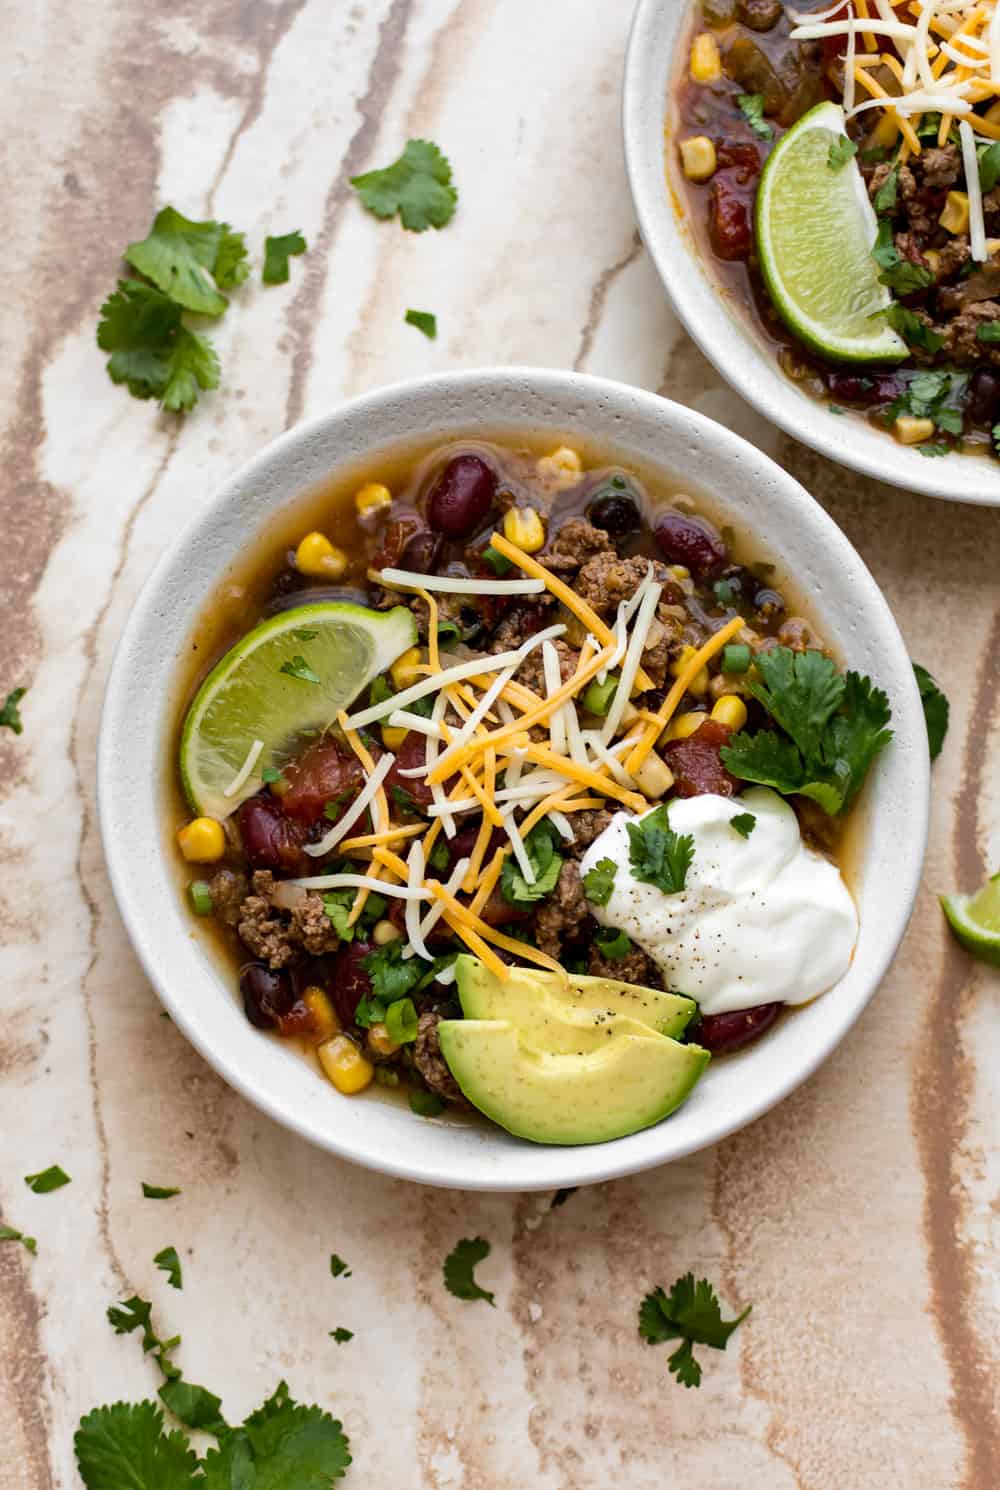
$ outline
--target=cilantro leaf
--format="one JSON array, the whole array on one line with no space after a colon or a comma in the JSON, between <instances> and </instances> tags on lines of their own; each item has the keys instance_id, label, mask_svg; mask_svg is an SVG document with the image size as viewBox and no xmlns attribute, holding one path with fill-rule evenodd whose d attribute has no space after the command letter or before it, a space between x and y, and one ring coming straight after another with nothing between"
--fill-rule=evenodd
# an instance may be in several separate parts
<instances>
[{"instance_id":1,"label":"cilantro leaf","mask_svg":"<svg viewBox=\"0 0 1000 1490\"><path fill-rule=\"evenodd\" d=\"M171 1198L182 1193L181 1189L176 1187L164 1187L153 1185L143 1181L141 1187L144 1198L161 1199L166 1199Z\"/></svg>"},{"instance_id":2,"label":"cilantro leaf","mask_svg":"<svg viewBox=\"0 0 1000 1490\"><path fill-rule=\"evenodd\" d=\"M177 1419L190 1429L207 1432L219 1437L229 1432L229 1426L221 1414L221 1399L204 1387L184 1380L178 1376L168 1380L159 1390L159 1397Z\"/></svg>"},{"instance_id":3,"label":"cilantro leaf","mask_svg":"<svg viewBox=\"0 0 1000 1490\"><path fill-rule=\"evenodd\" d=\"M678 893L684 889L688 870L693 859L694 840L692 835L678 835L669 827L668 804L662 804L636 823L628 822L629 853L632 870L637 879L655 886L668 893Z\"/></svg>"},{"instance_id":4,"label":"cilantro leaf","mask_svg":"<svg viewBox=\"0 0 1000 1490\"><path fill-rule=\"evenodd\" d=\"M979 325L976 335L979 342L984 343L993 343L1000 342L1000 321L994 321L985 323Z\"/></svg>"},{"instance_id":5,"label":"cilantro leaf","mask_svg":"<svg viewBox=\"0 0 1000 1490\"><path fill-rule=\"evenodd\" d=\"M37 1251L37 1240L8 1225L0 1224L0 1242L7 1241L21 1242L26 1249L34 1255Z\"/></svg>"},{"instance_id":6,"label":"cilantro leaf","mask_svg":"<svg viewBox=\"0 0 1000 1490\"><path fill-rule=\"evenodd\" d=\"M828 166L831 171L840 171L858 152L858 145L846 136L837 137L831 144L828 153Z\"/></svg>"},{"instance_id":7,"label":"cilantro leaf","mask_svg":"<svg viewBox=\"0 0 1000 1490\"><path fill-rule=\"evenodd\" d=\"M1000 179L1000 140L988 146L979 157L979 173L981 188L984 193L992 191Z\"/></svg>"},{"instance_id":8,"label":"cilantro leaf","mask_svg":"<svg viewBox=\"0 0 1000 1490\"><path fill-rule=\"evenodd\" d=\"M894 212L897 204L899 172L899 162L897 161L875 195L874 202L875 211L880 217Z\"/></svg>"},{"instance_id":9,"label":"cilantro leaf","mask_svg":"<svg viewBox=\"0 0 1000 1490\"><path fill-rule=\"evenodd\" d=\"M163 1249L154 1256L154 1264L168 1275L168 1284L178 1290L183 1288L181 1263L175 1247L171 1246Z\"/></svg>"},{"instance_id":10,"label":"cilantro leaf","mask_svg":"<svg viewBox=\"0 0 1000 1490\"><path fill-rule=\"evenodd\" d=\"M32 1175L24 1176L25 1182L32 1191L37 1194L47 1194L59 1189L71 1183L71 1177L58 1165L53 1165L45 1170Z\"/></svg>"},{"instance_id":11,"label":"cilantro leaf","mask_svg":"<svg viewBox=\"0 0 1000 1490\"><path fill-rule=\"evenodd\" d=\"M897 295L905 297L929 286L934 282L934 274L930 269L901 258L897 263L885 269L878 277L880 283L887 286Z\"/></svg>"},{"instance_id":12,"label":"cilantro leaf","mask_svg":"<svg viewBox=\"0 0 1000 1490\"><path fill-rule=\"evenodd\" d=\"M920 455L929 458L936 458L945 456L950 453L949 447L943 444L937 443L925 443L916 447Z\"/></svg>"},{"instance_id":13,"label":"cilantro leaf","mask_svg":"<svg viewBox=\"0 0 1000 1490\"><path fill-rule=\"evenodd\" d=\"M764 120L764 110L765 98L763 94L742 94L737 96L737 104L754 133L765 139L771 139L773 135L773 127Z\"/></svg>"},{"instance_id":14,"label":"cilantro leaf","mask_svg":"<svg viewBox=\"0 0 1000 1490\"><path fill-rule=\"evenodd\" d=\"M79 1472L87 1490L123 1490L128 1487L138 1490L195 1490L198 1460L185 1435L181 1431L164 1432L162 1411L151 1400L134 1404L120 1403L98 1408L82 1419L73 1440Z\"/></svg>"},{"instance_id":15,"label":"cilantro leaf","mask_svg":"<svg viewBox=\"0 0 1000 1490\"><path fill-rule=\"evenodd\" d=\"M739 733L732 737L727 747L723 747L722 759L732 774L743 780L770 787L784 795L797 794L805 783L805 772L800 753L792 741L772 730L762 730L753 734Z\"/></svg>"},{"instance_id":16,"label":"cilantro leaf","mask_svg":"<svg viewBox=\"0 0 1000 1490\"><path fill-rule=\"evenodd\" d=\"M351 178L351 184L356 190L364 207L378 218L389 219L398 212L403 228L420 233L432 226L437 229L444 227L454 216L458 193L452 184L451 165L434 143L420 140L410 140L399 158L389 166Z\"/></svg>"},{"instance_id":17,"label":"cilantro leaf","mask_svg":"<svg viewBox=\"0 0 1000 1490\"><path fill-rule=\"evenodd\" d=\"M483 1299L495 1308L495 1297L493 1293L480 1287L474 1276L474 1267L488 1257L491 1251L491 1244L482 1238L460 1240L444 1262L443 1273L446 1289L456 1297L465 1301L474 1301Z\"/></svg>"},{"instance_id":18,"label":"cilantro leaf","mask_svg":"<svg viewBox=\"0 0 1000 1490\"><path fill-rule=\"evenodd\" d=\"M117 1334L131 1333L137 1330L142 1330L142 1348L144 1354L153 1353L165 1377L169 1380L180 1378L180 1371L170 1359L170 1353L180 1342L180 1336L164 1341L159 1337L153 1327L151 1318L152 1306L150 1302L135 1295L116 1306L110 1306L107 1311L107 1319Z\"/></svg>"},{"instance_id":19,"label":"cilantro leaf","mask_svg":"<svg viewBox=\"0 0 1000 1490\"><path fill-rule=\"evenodd\" d=\"M501 892L505 900L514 905L532 904L546 897L556 887L564 860L555 847L559 840L556 830L547 819L543 819L524 839L525 850L536 879L529 884L513 856L505 858L501 873Z\"/></svg>"},{"instance_id":20,"label":"cilantro leaf","mask_svg":"<svg viewBox=\"0 0 1000 1490\"><path fill-rule=\"evenodd\" d=\"M582 879L584 894L590 903L602 906L607 904L613 890L617 868L616 862L609 858L602 858Z\"/></svg>"},{"instance_id":21,"label":"cilantro leaf","mask_svg":"<svg viewBox=\"0 0 1000 1490\"><path fill-rule=\"evenodd\" d=\"M898 265L901 261L899 253L895 246L891 222L884 220L879 223L875 242L871 251L871 256L882 269L888 270Z\"/></svg>"},{"instance_id":22,"label":"cilantro leaf","mask_svg":"<svg viewBox=\"0 0 1000 1490\"><path fill-rule=\"evenodd\" d=\"M223 242L229 233L228 225L214 221L195 222L186 218L169 205L158 212L146 239L129 244L124 253L125 259L175 303L199 314L219 317L225 310L229 302L216 286L213 275ZM227 242L224 268L228 278L231 273L232 245Z\"/></svg>"},{"instance_id":23,"label":"cilantro leaf","mask_svg":"<svg viewBox=\"0 0 1000 1490\"><path fill-rule=\"evenodd\" d=\"M96 338L101 349L111 354L106 367L113 382L126 384L132 396L142 399L156 397L172 412L190 409L197 400L198 391L218 387L220 369L216 352L209 341L182 325L181 308L162 292L137 280L120 280L116 291L103 304Z\"/></svg>"},{"instance_id":24,"label":"cilantro leaf","mask_svg":"<svg viewBox=\"0 0 1000 1490\"><path fill-rule=\"evenodd\" d=\"M329 1263L331 1275L335 1278L343 1276L349 1277L353 1275L347 1263L336 1254L331 1254Z\"/></svg>"},{"instance_id":25,"label":"cilantro leaf","mask_svg":"<svg viewBox=\"0 0 1000 1490\"><path fill-rule=\"evenodd\" d=\"M349 924L349 917L356 893L352 890L338 890L321 894L324 911L341 941L350 943L354 939L355 925Z\"/></svg>"},{"instance_id":26,"label":"cilantro leaf","mask_svg":"<svg viewBox=\"0 0 1000 1490\"><path fill-rule=\"evenodd\" d=\"M178 330L167 359L165 381L161 397L162 406L169 412L186 412L193 408L199 398L199 391L218 387L220 368L217 355L211 343L182 324Z\"/></svg>"},{"instance_id":27,"label":"cilantro leaf","mask_svg":"<svg viewBox=\"0 0 1000 1490\"><path fill-rule=\"evenodd\" d=\"M887 317L889 325L900 334L910 347L920 347L932 353L938 351L944 344L944 337L925 324L917 315L899 303L894 303L888 308Z\"/></svg>"},{"instance_id":28,"label":"cilantro leaf","mask_svg":"<svg viewBox=\"0 0 1000 1490\"><path fill-rule=\"evenodd\" d=\"M340 1423L319 1407L298 1404L290 1397L286 1383L282 1381L270 1399L246 1419L242 1429L248 1444L256 1470L253 1490L330 1490L333 1481L343 1477L351 1463L348 1441ZM213 1455L211 1451L206 1457L206 1490L230 1490L230 1484L210 1477Z\"/></svg>"},{"instance_id":29,"label":"cilantro leaf","mask_svg":"<svg viewBox=\"0 0 1000 1490\"><path fill-rule=\"evenodd\" d=\"M354 1332L343 1327L337 1327L329 1333L330 1337L334 1339L335 1343L345 1343L354 1338Z\"/></svg>"},{"instance_id":30,"label":"cilantro leaf","mask_svg":"<svg viewBox=\"0 0 1000 1490\"><path fill-rule=\"evenodd\" d=\"M693 1354L692 1345L698 1344L724 1350L732 1333L752 1310L750 1305L735 1319L724 1322L717 1296L706 1278L695 1283L693 1274L689 1272L675 1282L669 1295L659 1286L643 1299L639 1311L639 1333L646 1342L654 1345L677 1339L684 1343L668 1358L668 1368L685 1387L697 1387L701 1380L701 1368Z\"/></svg>"},{"instance_id":31,"label":"cilantro leaf","mask_svg":"<svg viewBox=\"0 0 1000 1490\"><path fill-rule=\"evenodd\" d=\"M396 938L364 957L360 965L370 975L373 996L387 1005L405 997L417 988L433 965L416 956L404 960L403 953L406 945L402 939Z\"/></svg>"},{"instance_id":32,"label":"cilantro leaf","mask_svg":"<svg viewBox=\"0 0 1000 1490\"><path fill-rule=\"evenodd\" d=\"M254 1490L259 1483L252 1448L245 1432L240 1428L226 1435L216 1449L209 1450L202 1464L203 1478L198 1481L197 1490Z\"/></svg>"},{"instance_id":33,"label":"cilantro leaf","mask_svg":"<svg viewBox=\"0 0 1000 1490\"><path fill-rule=\"evenodd\" d=\"M819 750L819 742L831 716L843 698L846 684L833 661L817 651L797 652L781 646L758 654L755 660L762 682L748 681L747 688L791 738L807 760L815 758Z\"/></svg>"},{"instance_id":34,"label":"cilantro leaf","mask_svg":"<svg viewBox=\"0 0 1000 1490\"><path fill-rule=\"evenodd\" d=\"M15 734L20 735L23 731L23 723L18 707L27 690L22 687L13 690L7 694L4 704L0 708L0 727L10 728Z\"/></svg>"},{"instance_id":35,"label":"cilantro leaf","mask_svg":"<svg viewBox=\"0 0 1000 1490\"><path fill-rule=\"evenodd\" d=\"M419 330L430 340L436 340L437 332L436 316L432 313L412 309L408 309L404 316L405 323L414 327Z\"/></svg>"},{"instance_id":36,"label":"cilantro leaf","mask_svg":"<svg viewBox=\"0 0 1000 1490\"><path fill-rule=\"evenodd\" d=\"M915 662L913 666L923 707L927 728L930 756L933 761L940 754L948 728L950 710L949 701L927 669Z\"/></svg>"},{"instance_id":37,"label":"cilantro leaf","mask_svg":"<svg viewBox=\"0 0 1000 1490\"><path fill-rule=\"evenodd\" d=\"M891 714L886 694L872 684L870 679L850 670L847 674L842 710L832 718L823 746L823 758L827 768L839 783L844 782L843 808L848 807L859 791L874 759L893 737L887 727Z\"/></svg>"},{"instance_id":38,"label":"cilantro leaf","mask_svg":"<svg viewBox=\"0 0 1000 1490\"><path fill-rule=\"evenodd\" d=\"M756 826L757 818L749 812L739 814L730 819L730 827L747 840Z\"/></svg>"},{"instance_id":39,"label":"cilantro leaf","mask_svg":"<svg viewBox=\"0 0 1000 1490\"><path fill-rule=\"evenodd\" d=\"M265 257L262 272L262 282L270 285L288 282L290 276L289 265L289 257L305 254L307 247L306 241L300 231L295 230L287 234L278 236L269 236L265 238Z\"/></svg>"},{"instance_id":40,"label":"cilantro leaf","mask_svg":"<svg viewBox=\"0 0 1000 1490\"><path fill-rule=\"evenodd\" d=\"M249 278L250 269L244 233L231 230L228 224L222 224L223 231L220 240L214 267L214 277L220 289L236 288Z\"/></svg>"},{"instance_id":41,"label":"cilantro leaf","mask_svg":"<svg viewBox=\"0 0 1000 1490\"><path fill-rule=\"evenodd\" d=\"M286 660L279 668L279 672L304 682L317 685L322 681L301 654L295 654L290 660Z\"/></svg>"}]
</instances>

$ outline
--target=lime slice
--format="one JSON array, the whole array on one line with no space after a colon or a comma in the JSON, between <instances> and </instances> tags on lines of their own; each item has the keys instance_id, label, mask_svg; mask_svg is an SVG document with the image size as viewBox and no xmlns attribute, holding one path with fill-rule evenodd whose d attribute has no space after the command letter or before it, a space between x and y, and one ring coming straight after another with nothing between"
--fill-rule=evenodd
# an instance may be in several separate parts
<instances>
[{"instance_id":1,"label":"lime slice","mask_svg":"<svg viewBox=\"0 0 1000 1490\"><path fill-rule=\"evenodd\" d=\"M812 109L785 134L771 154L761 177L756 209L757 248L763 275L774 306L791 331L816 353L830 360L854 362L897 362L909 355L905 342L888 326L882 313L893 303L890 291L878 281L878 266L870 254L877 235L877 219L855 159L836 169L829 167L830 147L845 138L843 108L829 101Z\"/></svg>"},{"instance_id":2,"label":"lime slice","mask_svg":"<svg viewBox=\"0 0 1000 1490\"><path fill-rule=\"evenodd\" d=\"M956 895L941 897L942 908L955 935L964 947L981 960L1000 967L1000 872L991 878L982 889L972 896Z\"/></svg>"},{"instance_id":3,"label":"lime slice","mask_svg":"<svg viewBox=\"0 0 1000 1490\"><path fill-rule=\"evenodd\" d=\"M225 655L202 684L186 718L180 746L180 770L187 799L195 812L224 820L243 800L260 789L264 768L282 769L309 736L326 730L372 680L418 639L413 612L401 606L382 612L339 602L296 607L260 624ZM259 740L263 746L246 781L231 795L226 795Z\"/></svg>"}]
</instances>

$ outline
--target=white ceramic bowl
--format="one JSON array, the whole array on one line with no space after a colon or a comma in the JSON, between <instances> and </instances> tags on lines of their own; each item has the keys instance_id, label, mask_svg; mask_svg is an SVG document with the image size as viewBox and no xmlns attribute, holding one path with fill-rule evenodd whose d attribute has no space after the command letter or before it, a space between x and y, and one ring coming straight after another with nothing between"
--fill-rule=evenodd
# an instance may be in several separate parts
<instances>
[{"instance_id":1,"label":"white ceramic bowl","mask_svg":"<svg viewBox=\"0 0 1000 1490\"><path fill-rule=\"evenodd\" d=\"M225 1079L265 1112L323 1148L383 1172L438 1185L499 1190L545 1189L598 1181L666 1162L711 1144L762 1114L813 1072L843 1037L875 991L897 947L911 909L923 861L928 810L929 766L923 715L907 654L891 613L865 566L833 522L796 482L756 449L697 413L632 388L572 373L508 369L457 373L396 385L360 398L283 435L231 479L162 560L137 601L117 651L107 691L99 749L99 807L106 857L118 905L142 963L176 1025ZM758 1044L711 1069L685 1106L659 1126L610 1144L575 1149L529 1145L492 1128L421 1119L395 1103L342 1098L298 1053L249 1026L227 971L197 936L179 888L167 810L180 659L196 621L227 570L274 514L338 469L403 442L452 438L478 430L501 436L548 429L568 440L600 440L609 457L673 475L707 496L710 510L758 539L759 550L811 597L821 629L850 665L875 677L890 695L896 740L879 761L860 807L863 823L856 875L862 930L852 968L837 987L778 1026Z\"/></svg>"},{"instance_id":2,"label":"white ceramic bowl","mask_svg":"<svg viewBox=\"0 0 1000 1490\"><path fill-rule=\"evenodd\" d=\"M696 0L638 0L629 43L624 77L623 124L627 170L642 236L677 313L698 346L735 389L766 418L817 451L860 472L896 486L948 500L991 506L1000 505L1000 462L981 457L954 455L930 460L858 418L838 416L802 391L782 372L767 343L716 278L666 184L667 157L674 126L672 83L687 67L686 41Z\"/></svg>"}]
</instances>

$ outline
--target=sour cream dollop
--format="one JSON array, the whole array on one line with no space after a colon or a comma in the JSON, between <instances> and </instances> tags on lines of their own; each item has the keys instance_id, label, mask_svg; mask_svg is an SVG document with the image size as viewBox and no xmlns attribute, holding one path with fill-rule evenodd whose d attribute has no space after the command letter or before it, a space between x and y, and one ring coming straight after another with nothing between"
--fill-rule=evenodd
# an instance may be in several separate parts
<instances>
[{"instance_id":1,"label":"sour cream dollop","mask_svg":"<svg viewBox=\"0 0 1000 1490\"><path fill-rule=\"evenodd\" d=\"M636 878L630 866L628 824L642 819L620 812L584 854L580 869L584 875L604 858L616 864L614 886L606 906L591 905L593 916L605 926L622 930L659 965L668 988L697 999L704 1014L717 1014L771 1002L804 1003L830 988L848 969L858 932L858 912L836 866L803 844L794 810L769 788L753 788L737 798L708 794L671 802L668 821L676 833L693 835L694 852L683 892L669 894ZM745 812L753 815L756 823L746 839L731 825L732 819Z\"/></svg>"}]
</instances>

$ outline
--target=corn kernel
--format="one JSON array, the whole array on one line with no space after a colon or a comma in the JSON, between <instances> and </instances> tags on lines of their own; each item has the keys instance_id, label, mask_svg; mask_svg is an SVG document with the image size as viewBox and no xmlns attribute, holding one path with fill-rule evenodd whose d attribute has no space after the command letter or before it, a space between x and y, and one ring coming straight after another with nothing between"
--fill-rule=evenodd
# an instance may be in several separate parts
<instances>
[{"instance_id":1,"label":"corn kernel","mask_svg":"<svg viewBox=\"0 0 1000 1490\"><path fill-rule=\"evenodd\" d=\"M669 566L672 577L679 582L690 579L690 570L686 566L675 564Z\"/></svg>"},{"instance_id":2,"label":"corn kernel","mask_svg":"<svg viewBox=\"0 0 1000 1490\"><path fill-rule=\"evenodd\" d=\"M691 51L691 75L693 80L700 83L708 83L720 80L722 73L721 56L717 41L710 33L704 32L695 37Z\"/></svg>"},{"instance_id":3,"label":"corn kernel","mask_svg":"<svg viewBox=\"0 0 1000 1490\"><path fill-rule=\"evenodd\" d=\"M511 508L505 513L503 526L505 538L528 553L538 552L545 544L545 529L539 514L534 508Z\"/></svg>"},{"instance_id":4,"label":"corn kernel","mask_svg":"<svg viewBox=\"0 0 1000 1490\"><path fill-rule=\"evenodd\" d=\"M367 1044L372 1051L381 1056L388 1056L395 1053L400 1047L389 1037L387 1026L383 1023L377 1023L369 1028L367 1032Z\"/></svg>"},{"instance_id":5,"label":"corn kernel","mask_svg":"<svg viewBox=\"0 0 1000 1490\"><path fill-rule=\"evenodd\" d=\"M395 727L382 723L381 730L381 736L383 745L386 750L395 753L402 747L408 733L407 728Z\"/></svg>"},{"instance_id":6,"label":"corn kernel","mask_svg":"<svg viewBox=\"0 0 1000 1490\"><path fill-rule=\"evenodd\" d=\"M747 719L747 709L742 699L734 695L727 695L717 700L711 711L711 718L718 723L726 726L733 730L740 730L745 726Z\"/></svg>"},{"instance_id":7,"label":"corn kernel","mask_svg":"<svg viewBox=\"0 0 1000 1490\"><path fill-rule=\"evenodd\" d=\"M306 535L300 542L296 549L295 560L296 567L301 573L313 577L321 577L337 580L344 576L348 563L347 556L322 533L315 531Z\"/></svg>"},{"instance_id":8,"label":"corn kernel","mask_svg":"<svg viewBox=\"0 0 1000 1490\"><path fill-rule=\"evenodd\" d=\"M932 439L934 434L934 422L930 419L901 415L894 421L893 430L895 438L904 445L916 445Z\"/></svg>"},{"instance_id":9,"label":"corn kernel","mask_svg":"<svg viewBox=\"0 0 1000 1490\"><path fill-rule=\"evenodd\" d=\"M318 1055L324 1072L339 1092L346 1095L358 1094L371 1084L374 1076L374 1066L347 1035L338 1034L318 1047Z\"/></svg>"},{"instance_id":10,"label":"corn kernel","mask_svg":"<svg viewBox=\"0 0 1000 1490\"><path fill-rule=\"evenodd\" d=\"M940 226L954 234L964 234L969 230L970 211L968 194L960 191L948 191L945 207L939 219Z\"/></svg>"},{"instance_id":11,"label":"corn kernel","mask_svg":"<svg viewBox=\"0 0 1000 1490\"><path fill-rule=\"evenodd\" d=\"M875 147L889 148L894 145L900 134L900 129L898 120L888 113L883 113L875 127L870 138L870 146Z\"/></svg>"},{"instance_id":12,"label":"corn kernel","mask_svg":"<svg viewBox=\"0 0 1000 1490\"><path fill-rule=\"evenodd\" d=\"M690 711L675 717L666 730L667 740L680 740L687 739L697 731L708 717L706 713L698 711Z\"/></svg>"},{"instance_id":13,"label":"corn kernel","mask_svg":"<svg viewBox=\"0 0 1000 1490\"><path fill-rule=\"evenodd\" d=\"M328 1040L341 1031L341 1024L329 997L323 988L317 985L309 985L302 994L302 1001L309 1010L312 1017L313 1037L317 1043Z\"/></svg>"},{"instance_id":14,"label":"corn kernel","mask_svg":"<svg viewBox=\"0 0 1000 1490\"><path fill-rule=\"evenodd\" d=\"M649 799L660 799L674 786L674 774L660 756L651 752L642 763L635 776L636 784L641 792Z\"/></svg>"},{"instance_id":15,"label":"corn kernel","mask_svg":"<svg viewBox=\"0 0 1000 1490\"><path fill-rule=\"evenodd\" d=\"M390 675L394 686L399 692L420 680L421 675L417 670L422 662L420 647L414 646L409 648L397 657L390 667Z\"/></svg>"},{"instance_id":16,"label":"corn kernel","mask_svg":"<svg viewBox=\"0 0 1000 1490\"><path fill-rule=\"evenodd\" d=\"M939 252L934 250L926 250L922 253L936 279L940 272L940 266L941 256Z\"/></svg>"},{"instance_id":17,"label":"corn kernel","mask_svg":"<svg viewBox=\"0 0 1000 1490\"><path fill-rule=\"evenodd\" d=\"M217 820L207 817L200 817L193 820L178 832L178 843L183 857L190 862L199 863L208 863L216 861L225 855L226 841L224 829Z\"/></svg>"},{"instance_id":18,"label":"corn kernel","mask_svg":"<svg viewBox=\"0 0 1000 1490\"><path fill-rule=\"evenodd\" d=\"M560 446L536 462L536 471L540 478L553 484L560 489L566 489L578 483L583 471L582 461L578 452L567 446Z\"/></svg>"},{"instance_id":19,"label":"corn kernel","mask_svg":"<svg viewBox=\"0 0 1000 1490\"><path fill-rule=\"evenodd\" d=\"M401 933L397 927L391 920L384 919L377 922L373 928L372 939L376 946L382 946L401 938Z\"/></svg>"},{"instance_id":20,"label":"corn kernel","mask_svg":"<svg viewBox=\"0 0 1000 1490\"><path fill-rule=\"evenodd\" d=\"M367 483L358 490L354 499L357 513L362 518L371 516L390 505L392 500L392 493L386 486L376 483Z\"/></svg>"},{"instance_id":21,"label":"corn kernel","mask_svg":"<svg viewBox=\"0 0 1000 1490\"><path fill-rule=\"evenodd\" d=\"M685 175L688 179L698 182L707 181L713 176L717 168L717 154L714 142L708 136L695 136L682 141L679 146L682 166Z\"/></svg>"},{"instance_id":22,"label":"corn kernel","mask_svg":"<svg viewBox=\"0 0 1000 1490\"><path fill-rule=\"evenodd\" d=\"M687 691L694 696L702 696L707 690L709 686L709 676L707 668L703 666L687 686ZM678 659L670 665L670 673L677 678L696 654L696 649L689 645L684 645Z\"/></svg>"}]
</instances>

